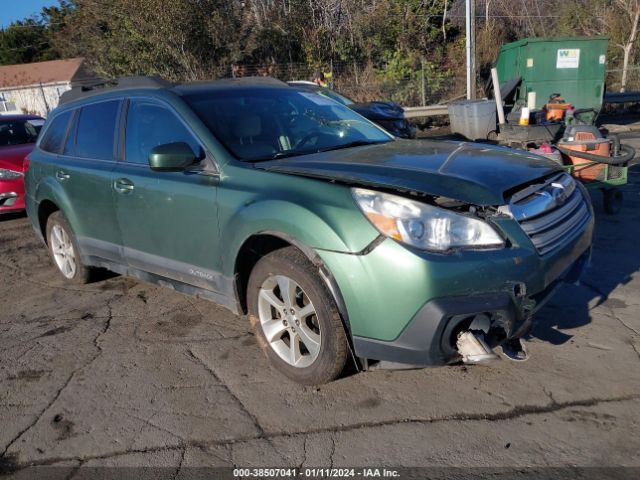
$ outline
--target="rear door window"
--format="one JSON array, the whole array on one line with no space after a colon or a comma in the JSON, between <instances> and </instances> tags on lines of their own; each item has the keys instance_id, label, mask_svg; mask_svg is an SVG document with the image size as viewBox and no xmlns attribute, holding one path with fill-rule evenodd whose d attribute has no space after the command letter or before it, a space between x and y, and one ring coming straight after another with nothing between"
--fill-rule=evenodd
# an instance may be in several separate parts
<instances>
[{"instance_id":1,"label":"rear door window","mask_svg":"<svg viewBox=\"0 0 640 480\"><path fill-rule=\"evenodd\" d=\"M120 100L113 101L107 101L82 107L80 111L76 133L75 151L74 155L78 157L103 160L114 160L114 145Z\"/></svg>"},{"instance_id":2,"label":"rear door window","mask_svg":"<svg viewBox=\"0 0 640 480\"><path fill-rule=\"evenodd\" d=\"M48 152L55 153L59 152L64 141L72 111L67 111L57 116L53 119L51 124L47 129L40 145L42 149Z\"/></svg>"},{"instance_id":3,"label":"rear door window","mask_svg":"<svg viewBox=\"0 0 640 480\"><path fill-rule=\"evenodd\" d=\"M126 162L148 165L149 153L156 146L170 143L183 142L189 145L197 157L202 157L203 150L199 143L177 116L165 107L145 101L133 101L128 109L126 133Z\"/></svg>"}]
</instances>

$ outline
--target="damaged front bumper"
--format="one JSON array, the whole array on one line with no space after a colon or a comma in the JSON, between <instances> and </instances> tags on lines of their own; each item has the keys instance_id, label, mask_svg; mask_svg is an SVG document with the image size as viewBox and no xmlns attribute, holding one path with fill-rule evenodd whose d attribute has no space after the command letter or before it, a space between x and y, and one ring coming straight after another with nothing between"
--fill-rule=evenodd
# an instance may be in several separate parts
<instances>
[{"instance_id":1,"label":"damaged front bumper","mask_svg":"<svg viewBox=\"0 0 640 480\"><path fill-rule=\"evenodd\" d=\"M490 346L494 347L509 339L520 338L532 329L533 314L544 305L562 283L576 283L589 260L593 225L593 217L580 235L548 255L540 255L519 227L512 223L501 226L511 239L511 247L494 251L468 251L445 255L435 255L407 248L387 238L373 250L363 255L318 251L339 286L347 310L348 322L356 355L361 358L422 366L446 364L461 359L456 347L458 336L480 315L488 318L491 326L485 338Z\"/></svg>"},{"instance_id":2,"label":"damaged front bumper","mask_svg":"<svg viewBox=\"0 0 640 480\"><path fill-rule=\"evenodd\" d=\"M588 261L589 252L585 252L565 274L542 292L534 297L519 299L506 292L436 299L428 302L421 308L398 338L390 342L354 336L354 347L357 355L364 358L416 365L443 365L459 359L459 354L456 347L458 335L467 330L476 317L483 316L488 317L491 326L486 336L488 345L492 348L508 339L519 338L527 334L533 326L533 314L545 304L562 283L576 283Z\"/></svg>"}]
</instances>

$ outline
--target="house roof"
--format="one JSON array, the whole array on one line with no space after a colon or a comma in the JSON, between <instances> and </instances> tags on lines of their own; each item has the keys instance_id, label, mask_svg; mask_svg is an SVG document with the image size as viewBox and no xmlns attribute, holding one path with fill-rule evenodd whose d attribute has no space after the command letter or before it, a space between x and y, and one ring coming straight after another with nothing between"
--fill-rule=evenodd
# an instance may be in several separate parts
<instances>
[{"instance_id":1,"label":"house roof","mask_svg":"<svg viewBox=\"0 0 640 480\"><path fill-rule=\"evenodd\" d=\"M83 65L85 59L79 58L66 59L15 65L0 66L0 88L21 87L32 85L67 82L89 76L89 74Z\"/></svg>"}]
</instances>

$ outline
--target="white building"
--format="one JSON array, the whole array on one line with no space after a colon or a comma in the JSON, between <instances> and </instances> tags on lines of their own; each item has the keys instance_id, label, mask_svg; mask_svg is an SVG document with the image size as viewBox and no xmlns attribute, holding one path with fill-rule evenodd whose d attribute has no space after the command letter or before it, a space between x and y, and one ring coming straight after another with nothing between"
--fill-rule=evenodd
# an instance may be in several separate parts
<instances>
[{"instance_id":1,"label":"white building","mask_svg":"<svg viewBox=\"0 0 640 480\"><path fill-rule=\"evenodd\" d=\"M96 78L85 66L82 58L69 59L5 66L0 66L0 101L10 102L15 104L18 109L25 113L36 114L44 117L58 105L59 97L67 90L71 88L72 83L77 84L88 83Z\"/></svg>"}]
</instances>

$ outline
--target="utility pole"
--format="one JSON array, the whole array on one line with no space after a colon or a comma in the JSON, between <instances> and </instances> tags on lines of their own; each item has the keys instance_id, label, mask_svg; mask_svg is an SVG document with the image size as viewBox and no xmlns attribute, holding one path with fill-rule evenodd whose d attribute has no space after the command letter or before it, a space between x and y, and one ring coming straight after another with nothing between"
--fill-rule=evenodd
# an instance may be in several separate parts
<instances>
[{"instance_id":1,"label":"utility pole","mask_svg":"<svg viewBox=\"0 0 640 480\"><path fill-rule=\"evenodd\" d=\"M422 106L426 106L426 94L425 75L424 58L421 58L421 88Z\"/></svg>"},{"instance_id":2,"label":"utility pole","mask_svg":"<svg viewBox=\"0 0 640 480\"><path fill-rule=\"evenodd\" d=\"M476 18L475 0L466 0L466 45L467 67L467 99L471 100L476 98L476 75L475 52L475 22Z\"/></svg>"},{"instance_id":3,"label":"utility pole","mask_svg":"<svg viewBox=\"0 0 640 480\"><path fill-rule=\"evenodd\" d=\"M50 110L45 93L42 83L40 83L40 90L47 115L50 113Z\"/></svg>"}]
</instances>

